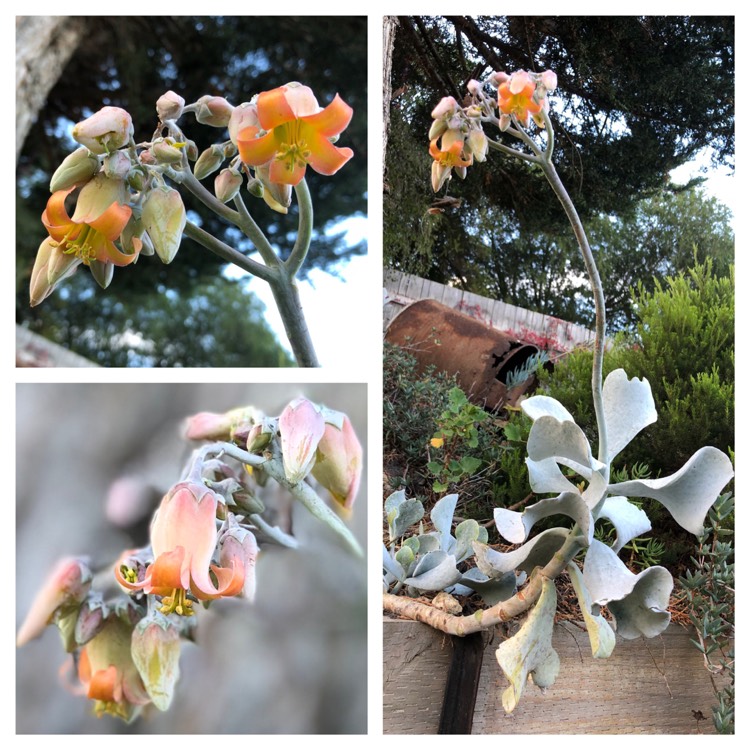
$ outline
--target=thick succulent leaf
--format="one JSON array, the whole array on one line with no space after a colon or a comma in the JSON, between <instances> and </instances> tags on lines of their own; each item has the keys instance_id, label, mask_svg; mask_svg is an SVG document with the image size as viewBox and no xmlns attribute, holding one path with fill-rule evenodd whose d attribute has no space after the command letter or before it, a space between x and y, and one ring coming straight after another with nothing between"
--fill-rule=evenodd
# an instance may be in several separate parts
<instances>
[{"instance_id":1,"label":"thick succulent leaf","mask_svg":"<svg viewBox=\"0 0 750 750\"><path fill-rule=\"evenodd\" d=\"M564 528L553 528L543 532L530 541L515 550L505 553L498 552L483 544L476 541L473 545L476 557L477 567L486 575L491 578L498 578L507 573L518 569L530 573L536 566L544 566L560 548L568 535L569 530Z\"/></svg>"},{"instance_id":2,"label":"thick succulent leaf","mask_svg":"<svg viewBox=\"0 0 750 750\"><path fill-rule=\"evenodd\" d=\"M456 528L456 541L454 553L458 562L461 562L473 554L472 542L476 541L481 541L480 536L487 536L481 534L482 529L475 519L467 519L459 524Z\"/></svg>"},{"instance_id":3,"label":"thick succulent leaf","mask_svg":"<svg viewBox=\"0 0 750 750\"><path fill-rule=\"evenodd\" d=\"M423 555L436 550L440 549L440 541L438 536L436 533L420 534L417 538L419 542L419 553Z\"/></svg>"},{"instance_id":4,"label":"thick succulent leaf","mask_svg":"<svg viewBox=\"0 0 750 750\"><path fill-rule=\"evenodd\" d=\"M409 546L404 546L396 552L395 559L407 572L416 558L414 551Z\"/></svg>"},{"instance_id":5,"label":"thick succulent leaf","mask_svg":"<svg viewBox=\"0 0 750 750\"><path fill-rule=\"evenodd\" d=\"M594 615L592 611L593 602L584 584L581 572L576 563L570 563L567 568L574 589L576 593L590 641L593 658L608 658L614 649L616 640L614 631L604 617L598 614Z\"/></svg>"},{"instance_id":6,"label":"thick succulent leaf","mask_svg":"<svg viewBox=\"0 0 750 750\"><path fill-rule=\"evenodd\" d=\"M507 540L512 543L517 544L524 542L533 526L538 520L554 515L565 515L573 519L580 527L582 536L590 542L593 537L593 520L589 509L581 495L576 492L564 492L557 497L542 500L528 507L520 513L501 508L494 509L494 519L499 532Z\"/></svg>"},{"instance_id":7,"label":"thick succulent leaf","mask_svg":"<svg viewBox=\"0 0 750 750\"><path fill-rule=\"evenodd\" d=\"M421 520L424 515L424 509L421 503L416 499L410 499L406 498L404 489L393 493L386 499L384 508L389 529L390 542L400 538L405 534L409 527Z\"/></svg>"},{"instance_id":8,"label":"thick succulent leaf","mask_svg":"<svg viewBox=\"0 0 750 750\"><path fill-rule=\"evenodd\" d=\"M610 547L595 540L588 550L584 564L583 581L594 604L607 606L615 620L617 634L627 639L633 639L642 636L653 637L664 631L671 618L667 610L673 583L670 573L664 567L654 566L636 575L629 570Z\"/></svg>"},{"instance_id":9,"label":"thick succulent leaf","mask_svg":"<svg viewBox=\"0 0 750 750\"><path fill-rule=\"evenodd\" d=\"M461 573L457 570L455 557L440 550L429 553L420 559L414 571L413 575L405 580L405 584L424 591L438 591L453 585L461 579Z\"/></svg>"},{"instance_id":10,"label":"thick succulent leaf","mask_svg":"<svg viewBox=\"0 0 750 750\"><path fill-rule=\"evenodd\" d=\"M568 491L573 492L577 491L576 486L565 477L560 469L558 464L554 457L545 459L540 461L534 461L527 457L525 461L529 472L529 480L531 488L535 493L560 492L564 492Z\"/></svg>"},{"instance_id":11,"label":"thick succulent leaf","mask_svg":"<svg viewBox=\"0 0 750 750\"><path fill-rule=\"evenodd\" d=\"M540 597L521 628L513 637L503 642L496 651L497 660L510 685L503 693L502 700L505 711L510 714L519 702L529 674L537 686L548 687L553 684L559 670L559 659L551 644L556 606L556 594L554 582L545 579Z\"/></svg>"},{"instance_id":12,"label":"thick succulent leaf","mask_svg":"<svg viewBox=\"0 0 750 750\"><path fill-rule=\"evenodd\" d=\"M608 466L603 469L591 472L588 485L582 496L587 506L593 510L601 500L606 496L608 481L602 473L606 472L608 477Z\"/></svg>"},{"instance_id":13,"label":"thick succulent leaf","mask_svg":"<svg viewBox=\"0 0 750 750\"><path fill-rule=\"evenodd\" d=\"M634 378L630 381L623 369L617 369L608 375L603 385L603 394L604 418L607 431L609 463L640 431L657 420L657 414L650 386L647 380Z\"/></svg>"},{"instance_id":14,"label":"thick succulent leaf","mask_svg":"<svg viewBox=\"0 0 750 750\"><path fill-rule=\"evenodd\" d=\"M600 469L603 465L593 458L588 440L579 426L570 421L560 421L552 416L541 416L532 425L527 442L527 450L529 458L536 462L553 457L559 462L571 465L578 470L583 468L583 476L590 475L591 471Z\"/></svg>"},{"instance_id":15,"label":"thick succulent leaf","mask_svg":"<svg viewBox=\"0 0 750 750\"><path fill-rule=\"evenodd\" d=\"M438 501L432 509L430 516L435 529L439 532L441 547L446 552L452 552L455 547L455 540L451 534L453 519L458 498L458 494L449 494Z\"/></svg>"},{"instance_id":16,"label":"thick succulent leaf","mask_svg":"<svg viewBox=\"0 0 750 750\"><path fill-rule=\"evenodd\" d=\"M382 562L383 568L394 580L404 580L406 574L402 566L393 558L384 544L382 546Z\"/></svg>"},{"instance_id":17,"label":"thick succulent leaf","mask_svg":"<svg viewBox=\"0 0 750 750\"><path fill-rule=\"evenodd\" d=\"M522 411L534 421L543 416L551 416L555 418L559 421L566 421L575 422L574 418L560 402L553 398L539 395L541 396L534 396L524 400L521 405Z\"/></svg>"},{"instance_id":18,"label":"thick succulent leaf","mask_svg":"<svg viewBox=\"0 0 750 750\"><path fill-rule=\"evenodd\" d=\"M482 598L485 604L490 607L513 596L516 590L516 576L512 571L497 578L490 578L484 574L477 568L472 568L465 572L459 582L462 586L477 592Z\"/></svg>"},{"instance_id":19,"label":"thick succulent leaf","mask_svg":"<svg viewBox=\"0 0 750 750\"><path fill-rule=\"evenodd\" d=\"M663 504L678 524L691 533L698 535L702 534L705 515L716 500L721 491L734 475L731 461L724 453L713 447L704 447L697 451L682 468L672 475L664 478L635 480L609 485L608 491L612 494L620 494L628 496L653 498Z\"/></svg>"},{"instance_id":20,"label":"thick succulent leaf","mask_svg":"<svg viewBox=\"0 0 750 750\"><path fill-rule=\"evenodd\" d=\"M612 548L615 553L619 552L625 544L638 536L651 530L651 523L646 513L622 496L613 496L606 499L598 513L598 517L608 519L613 525L617 533L617 537Z\"/></svg>"}]
</instances>

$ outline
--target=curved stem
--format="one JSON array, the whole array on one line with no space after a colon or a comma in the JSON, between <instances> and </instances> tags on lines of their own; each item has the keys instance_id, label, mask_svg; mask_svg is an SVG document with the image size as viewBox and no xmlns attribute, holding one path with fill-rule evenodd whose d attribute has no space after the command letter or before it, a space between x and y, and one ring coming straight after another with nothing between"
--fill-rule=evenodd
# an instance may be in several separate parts
<instances>
[{"instance_id":1,"label":"curved stem","mask_svg":"<svg viewBox=\"0 0 750 750\"><path fill-rule=\"evenodd\" d=\"M220 201L198 181L190 170L185 170L181 175L180 182L204 204L218 215L241 228L240 223L240 215Z\"/></svg>"},{"instance_id":2,"label":"curved stem","mask_svg":"<svg viewBox=\"0 0 750 750\"><path fill-rule=\"evenodd\" d=\"M271 267L280 265L280 261L262 230L258 226L252 217L239 193L234 197L234 203L238 211L239 218L237 225L250 240L251 240L266 264Z\"/></svg>"},{"instance_id":3,"label":"curved stem","mask_svg":"<svg viewBox=\"0 0 750 750\"><path fill-rule=\"evenodd\" d=\"M299 213L299 221L298 232L294 247L289 257L285 263L290 276L295 277L303 264L309 249L313 225L313 207L309 189L304 178L295 188Z\"/></svg>"},{"instance_id":4,"label":"curved stem","mask_svg":"<svg viewBox=\"0 0 750 750\"><path fill-rule=\"evenodd\" d=\"M535 164L539 164L539 159L532 155L524 153L516 149L507 146L491 139L488 139L488 146L492 149L508 155L528 161Z\"/></svg>"},{"instance_id":5,"label":"curved stem","mask_svg":"<svg viewBox=\"0 0 750 750\"><path fill-rule=\"evenodd\" d=\"M191 222L187 221L184 231L184 234L197 242L226 261L236 265L247 272L268 282L273 283L275 275L273 270L248 258L244 255Z\"/></svg>"},{"instance_id":6,"label":"curved stem","mask_svg":"<svg viewBox=\"0 0 750 750\"><path fill-rule=\"evenodd\" d=\"M316 367L320 366L303 312L299 295L299 291L294 278L288 276L286 267L282 266L277 270L281 271L270 283L271 289L296 361L299 367Z\"/></svg>"},{"instance_id":7,"label":"curved stem","mask_svg":"<svg viewBox=\"0 0 750 750\"><path fill-rule=\"evenodd\" d=\"M250 514L249 519L263 534L273 541L283 546L295 549L299 547L299 542L293 537L285 533L277 526L271 526L258 514Z\"/></svg>"}]
</instances>

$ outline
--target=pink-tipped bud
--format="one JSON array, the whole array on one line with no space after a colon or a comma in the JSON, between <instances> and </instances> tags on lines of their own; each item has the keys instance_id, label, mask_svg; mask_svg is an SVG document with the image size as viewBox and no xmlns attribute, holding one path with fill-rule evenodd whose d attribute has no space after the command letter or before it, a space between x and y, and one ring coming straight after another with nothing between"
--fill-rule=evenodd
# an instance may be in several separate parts
<instances>
[{"instance_id":1,"label":"pink-tipped bud","mask_svg":"<svg viewBox=\"0 0 750 750\"><path fill-rule=\"evenodd\" d=\"M359 488L363 466L363 454L361 445L348 417L344 416L341 430L331 424L326 424L324 433L318 444L316 460L312 473L316 480L329 491L335 500L348 510L352 507Z\"/></svg>"},{"instance_id":2,"label":"pink-tipped bud","mask_svg":"<svg viewBox=\"0 0 750 750\"><path fill-rule=\"evenodd\" d=\"M494 72L490 75L489 79L492 84L496 86L500 86L501 84L505 83L510 80L510 76L507 73L499 71L500 72Z\"/></svg>"},{"instance_id":3,"label":"pink-tipped bud","mask_svg":"<svg viewBox=\"0 0 750 750\"><path fill-rule=\"evenodd\" d=\"M124 180L128 177L132 167L131 159L127 153L123 151L116 151L104 158L103 163L103 172L109 179Z\"/></svg>"},{"instance_id":4,"label":"pink-tipped bud","mask_svg":"<svg viewBox=\"0 0 750 750\"><path fill-rule=\"evenodd\" d=\"M66 189L87 181L99 170L99 160L86 148L82 147L78 149L64 159L53 175L50 182L50 192L55 192Z\"/></svg>"},{"instance_id":5,"label":"pink-tipped bud","mask_svg":"<svg viewBox=\"0 0 750 750\"><path fill-rule=\"evenodd\" d=\"M59 282L73 274L82 261L74 255L66 254L52 238L48 237L41 244L37 253L31 275L30 286L30 303L32 307L38 305L52 293Z\"/></svg>"},{"instance_id":6,"label":"pink-tipped bud","mask_svg":"<svg viewBox=\"0 0 750 750\"><path fill-rule=\"evenodd\" d=\"M131 644L131 652L133 661L147 693L156 708L165 712L170 706L179 674L180 640L180 631L173 623L159 613L151 612L138 623L133 632Z\"/></svg>"},{"instance_id":7,"label":"pink-tipped bud","mask_svg":"<svg viewBox=\"0 0 750 750\"><path fill-rule=\"evenodd\" d=\"M107 106L83 121L76 124L73 129L72 135L75 140L95 154L106 154L127 145L134 132L131 115L122 108Z\"/></svg>"},{"instance_id":8,"label":"pink-tipped bud","mask_svg":"<svg viewBox=\"0 0 750 750\"><path fill-rule=\"evenodd\" d=\"M433 110L431 114L433 119L438 119L446 117L456 111L459 107L457 102L454 97L449 96L447 97L443 97Z\"/></svg>"},{"instance_id":9,"label":"pink-tipped bud","mask_svg":"<svg viewBox=\"0 0 750 750\"><path fill-rule=\"evenodd\" d=\"M224 567L239 566L245 567L244 582L241 595L250 602L254 601L256 592L256 582L255 567L258 554L258 547L256 539L250 531L235 524L231 525L220 537L218 544L220 564Z\"/></svg>"},{"instance_id":10,"label":"pink-tipped bud","mask_svg":"<svg viewBox=\"0 0 750 750\"><path fill-rule=\"evenodd\" d=\"M468 80L467 87L468 91L473 95L476 95L481 92L482 88L482 84L478 81L474 79Z\"/></svg>"},{"instance_id":11,"label":"pink-tipped bud","mask_svg":"<svg viewBox=\"0 0 750 750\"><path fill-rule=\"evenodd\" d=\"M310 471L315 461L317 446L325 431L325 422L323 417L316 407L303 396L294 400L287 405L279 417L279 427L284 469L288 481L295 484L303 480Z\"/></svg>"},{"instance_id":12,"label":"pink-tipped bud","mask_svg":"<svg viewBox=\"0 0 750 750\"><path fill-rule=\"evenodd\" d=\"M174 258L180 246L183 232L186 222L186 212L181 196L177 190L164 187L157 187L149 193L143 205L142 222L152 241L156 253L164 264L169 264Z\"/></svg>"},{"instance_id":13,"label":"pink-tipped bud","mask_svg":"<svg viewBox=\"0 0 750 750\"><path fill-rule=\"evenodd\" d=\"M239 191L243 183L243 179L242 175L231 169L228 168L221 171L215 180L214 188L216 197L223 203L227 203L235 197Z\"/></svg>"},{"instance_id":14,"label":"pink-tipped bud","mask_svg":"<svg viewBox=\"0 0 750 750\"><path fill-rule=\"evenodd\" d=\"M17 646L21 646L39 636L60 610L77 608L87 595L91 584L92 575L87 563L84 559L68 557L59 561L37 595L26 618L17 633Z\"/></svg>"},{"instance_id":15,"label":"pink-tipped bud","mask_svg":"<svg viewBox=\"0 0 750 750\"><path fill-rule=\"evenodd\" d=\"M546 90L547 92L551 92L555 90L557 86L557 74L550 70L548 70L541 74L541 81L542 85Z\"/></svg>"},{"instance_id":16,"label":"pink-tipped bud","mask_svg":"<svg viewBox=\"0 0 750 750\"><path fill-rule=\"evenodd\" d=\"M185 102L183 97L170 90L165 93L157 100L156 109L159 119L163 122L167 120L177 120L182 114Z\"/></svg>"},{"instance_id":17,"label":"pink-tipped bud","mask_svg":"<svg viewBox=\"0 0 750 750\"><path fill-rule=\"evenodd\" d=\"M235 147L237 146L237 136L243 130L249 127L259 127L257 108L257 104L245 102L234 108L228 124L228 129L230 138Z\"/></svg>"},{"instance_id":18,"label":"pink-tipped bud","mask_svg":"<svg viewBox=\"0 0 750 750\"><path fill-rule=\"evenodd\" d=\"M183 149L186 144L182 143L179 144L173 138L157 139L152 145L151 150L158 164L178 164L182 162L184 153Z\"/></svg>"},{"instance_id":19,"label":"pink-tipped bud","mask_svg":"<svg viewBox=\"0 0 750 750\"><path fill-rule=\"evenodd\" d=\"M213 145L200 154L194 166L193 171L196 179L201 180L218 169L224 161L225 157L223 151L220 147Z\"/></svg>"},{"instance_id":20,"label":"pink-tipped bud","mask_svg":"<svg viewBox=\"0 0 750 750\"><path fill-rule=\"evenodd\" d=\"M224 97L206 95L202 97L196 102L197 106L196 111L196 119L200 123L216 127L226 127L230 120L234 108Z\"/></svg>"},{"instance_id":21,"label":"pink-tipped bud","mask_svg":"<svg viewBox=\"0 0 750 750\"><path fill-rule=\"evenodd\" d=\"M188 418L185 423L184 433L185 439L194 440L230 441L234 439L236 434L241 431L248 430L262 418L262 414L252 406L229 410L225 413L202 412Z\"/></svg>"}]
</instances>

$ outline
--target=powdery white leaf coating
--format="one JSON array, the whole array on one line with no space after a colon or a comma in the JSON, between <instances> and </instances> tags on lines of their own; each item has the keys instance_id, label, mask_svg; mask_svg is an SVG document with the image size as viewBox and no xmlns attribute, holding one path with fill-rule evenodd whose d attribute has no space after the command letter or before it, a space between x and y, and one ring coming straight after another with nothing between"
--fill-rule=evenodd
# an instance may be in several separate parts
<instances>
[{"instance_id":1,"label":"powdery white leaf coating","mask_svg":"<svg viewBox=\"0 0 750 750\"><path fill-rule=\"evenodd\" d=\"M614 552L619 552L623 546L636 537L651 530L650 520L645 512L630 502L623 496L613 496L606 499L598 513L598 518L607 518L616 529L617 537L612 548Z\"/></svg>"},{"instance_id":2,"label":"powdery white leaf coating","mask_svg":"<svg viewBox=\"0 0 750 750\"><path fill-rule=\"evenodd\" d=\"M512 571L502 575L498 578L490 578L475 567L465 572L459 582L462 588L466 588L467 592L476 591L482 598L485 604L490 607L513 596L517 587L517 580L515 575Z\"/></svg>"},{"instance_id":3,"label":"powdery white leaf coating","mask_svg":"<svg viewBox=\"0 0 750 750\"><path fill-rule=\"evenodd\" d=\"M570 563L567 568L573 587L576 593L590 641L593 658L609 658L615 646L616 638L613 629L602 615L594 615L592 610L593 604L589 593L584 584L581 572L577 565Z\"/></svg>"},{"instance_id":4,"label":"powdery white leaf coating","mask_svg":"<svg viewBox=\"0 0 750 750\"><path fill-rule=\"evenodd\" d=\"M528 573L538 566L544 566L560 548L569 534L569 530L564 528L553 528L543 532L530 541L515 550L505 553L498 552L479 542L473 543L478 569L491 578L497 578L511 571L521 569Z\"/></svg>"},{"instance_id":5,"label":"powdery white leaf coating","mask_svg":"<svg viewBox=\"0 0 750 750\"><path fill-rule=\"evenodd\" d=\"M596 471L604 466L599 461L593 458L588 441L580 427L571 421L560 421L552 416L540 416L533 424L528 437L527 448L529 458L534 461L539 461L553 457L560 463L568 465L572 462L572 467L588 479L592 470Z\"/></svg>"},{"instance_id":6,"label":"powdery white leaf coating","mask_svg":"<svg viewBox=\"0 0 750 750\"><path fill-rule=\"evenodd\" d=\"M540 461L533 461L527 457L525 461L529 474L529 480L532 490L536 493L559 492L577 492L576 486L565 477L560 469L555 457L551 457Z\"/></svg>"},{"instance_id":7,"label":"powdery white leaf coating","mask_svg":"<svg viewBox=\"0 0 750 750\"><path fill-rule=\"evenodd\" d=\"M385 571L396 580L403 580L405 576L405 572L402 566L391 556L384 543L382 546L382 564Z\"/></svg>"},{"instance_id":8,"label":"powdery white leaf coating","mask_svg":"<svg viewBox=\"0 0 750 750\"><path fill-rule=\"evenodd\" d=\"M539 599L523 625L513 637L503 642L496 651L496 659L511 685L503 692L502 700L505 711L510 714L519 702L529 674L538 687L547 687L553 684L559 670L559 658L551 643L556 607L556 592L554 582L545 578Z\"/></svg>"},{"instance_id":9,"label":"powdery white leaf coating","mask_svg":"<svg viewBox=\"0 0 750 750\"><path fill-rule=\"evenodd\" d=\"M430 515L432 522L434 526L440 534L441 548L447 552L452 552L455 546L455 541L451 535L451 530L455 509L458 499L458 494L449 494L438 501L433 508Z\"/></svg>"},{"instance_id":10,"label":"powdery white leaf coating","mask_svg":"<svg viewBox=\"0 0 750 750\"><path fill-rule=\"evenodd\" d=\"M413 575L405 580L406 585L426 591L438 591L453 585L461 579L461 573L457 570L455 556L446 554L443 550L436 550L420 558Z\"/></svg>"},{"instance_id":11,"label":"powdery white leaf coating","mask_svg":"<svg viewBox=\"0 0 750 750\"><path fill-rule=\"evenodd\" d=\"M650 386L647 380L634 378L630 381L623 369L617 369L608 375L604 383L602 392L604 411L604 419L607 431L608 449L608 463L643 429L657 420L657 414Z\"/></svg>"},{"instance_id":12,"label":"powdery white leaf coating","mask_svg":"<svg viewBox=\"0 0 750 750\"><path fill-rule=\"evenodd\" d=\"M544 499L528 507L520 513L497 507L494 511L494 519L499 532L508 541L515 544L524 542L533 526L538 520L553 515L565 515L573 519L579 526L582 534L589 542L593 537L593 520L589 509L581 495L576 492L564 492L556 498Z\"/></svg>"},{"instance_id":13,"label":"powdery white leaf coating","mask_svg":"<svg viewBox=\"0 0 750 750\"><path fill-rule=\"evenodd\" d=\"M703 523L706 514L734 473L730 459L720 450L710 446L699 449L676 474L664 478L635 480L609 485L608 492L639 497L648 497L659 501L682 527L693 534L700 535L703 529Z\"/></svg>"},{"instance_id":14,"label":"powdery white leaf coating","mask_svg":"<svg viewBox=\"0 0 750 750\"><path fill-rule=\"evenodd\" d=\"M673 585L672 577L666 569L660 566L651 567L636 575L629 570L610 547L594 539L587 553L584 565L583 580L594 604L606 605L615 619L617 634L627 639L633 639L642 636L653 637L664 631L670 620L670 614L667 610Z\"/></svg>"},{"instance_id":15,"label":"powdery white leaf coating","mask_svg":"<svg viewBox=\"0 0 750 750\"><path fill-rule=\"evenodd\" d=\"M560 402L553 398L542 395L530 397L522 402L521 408L525 414L535 421L542 416L550 416L554 417L559 421L566 421L575 422L574 418Z\"/></svg>"}]
</instances>

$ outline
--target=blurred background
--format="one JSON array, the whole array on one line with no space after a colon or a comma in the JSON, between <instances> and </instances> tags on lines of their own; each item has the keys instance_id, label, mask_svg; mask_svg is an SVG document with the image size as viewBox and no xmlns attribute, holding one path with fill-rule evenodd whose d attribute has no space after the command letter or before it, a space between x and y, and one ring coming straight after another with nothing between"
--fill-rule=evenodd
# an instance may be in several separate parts
<instances>
[{"instance_id":1,"label":"blurred background","mask_svg":"<svg viewBox=\"0 0 750 750\"><path fill-rule=\"evenodd\" d=\"M141 258L136 267L118 269L108 290L101 290L88 272L78 272L37 308L28 307L28 284L36 252L47 233L39 220L49 197L49 179L62 160L78 146L69 135L74 124L106 105L124 107L133 117L136 142L150 139L156 125L155 101L170 88L192 103L203 94L222 95L236 106L261 92L297 80L311 87L323 107L338 93L355 111L338 144L352 148L356 156L333 178L306 171L314 206L314 235L299 288L309 327L323 366L339 359L342 334L352 337L346 346L359 347L361 327L347 329L339 309L361 302L366 273L367 107L366 17L202 17L186 16L17 17L16 21L17 73L16 141L17 323L103 366L291 366L288 344L266 283L245 275L192 241L184 238L176 260L166 267L155 256ZM243 191L243 196L254 217L280 255L286 258L294 243L298 221L296 202L285 217ZM239 232L207 210L186 191L181 191L192 221L239 250L251 252L250 244ZM226 131L197 124L191 114L179 121L201 150L226 138ZM213 190L213 174L203 184Z\"/></svg>"},{"instance_id":2,"label":"blurred background","mask_svg":"<svg viewBox=\"0 0 750 750\"><path fill-rule=\"evenodd\" d=\"M56 628L47 628L42 637L16 651L16 733L168 734L279 733L366 733L367 692L366 577L364 559L355 559L328 529L294 504L292 524L301 546L297 551L264 545L257 567L258 590L255 605L235 600L219 600L199 616L197 644L184 643L180 663L181 675L170 710L163 714L152 707L130 726L107 715L98 720L92 713L92 702L67 691L57 673L69 657L63 651ZM144 528L119 529L105 516L105 503L111 483L121 477L136 478L150 487L154 503L178 478L191 446L181 438L181 422L196 411L222 411L250 404L275 417L291 399L299 395L348 414L367 456L366 385L356 384L268 385L228 384L21 384L17 385L16 628L23 620L36 593L56 561L62 556L88 554L98 568L113 562L122 550L143 543ZM362 546L366 546L366 467L349 526Z\"/></svg>"}]
</instances>

